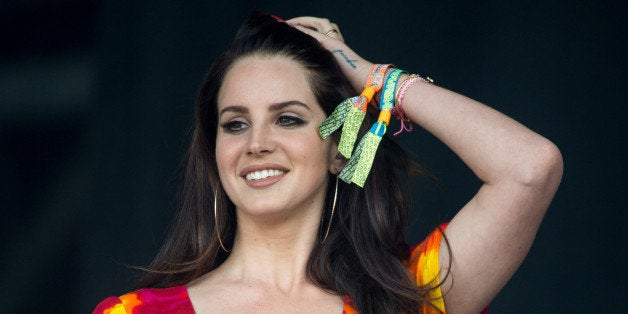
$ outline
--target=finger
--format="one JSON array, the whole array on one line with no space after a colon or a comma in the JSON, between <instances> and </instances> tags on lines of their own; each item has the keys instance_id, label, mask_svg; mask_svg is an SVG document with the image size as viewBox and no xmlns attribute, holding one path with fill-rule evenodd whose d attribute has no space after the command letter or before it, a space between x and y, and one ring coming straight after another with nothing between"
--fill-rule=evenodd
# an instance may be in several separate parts
<instances>
[{"instance_id":1,"label":"finger","mask_svg":"<svg viewBox=\"0 0 628 314\"><path fill-rule=\"evenodd\" d=\"M303 17L298 17L287 20L286 22L290 24L303 25L301 26L307 27L313 29L317 31L321 31L322 26L330 26L331 23L326 19L316 17L306 16L301 16Z\"/></svg>"},{"instance_id":2,"label":"finger","mask_svg":"<svg viewBox=\"0 0 628 314\"><path fill-rule=\"evenodd\" d=\"M324 34L329 31L333 29L337 30L337 26L333 27L335 26L327 19L323 18L319 18L306 16L307 17L299 17L291 19L285 22L294 25L300 25Z\"/></svg>"},{"instance_id":3,"label":"finger","mask_svg":"<svg viewBox=\"0 0 628 314\"><path fill-rule=\"evenodd\" d=\"M338 25L330 22L327 18L321 18L305 16L306 17L299 17L288 20L286 22L291 25L296 26L302 26L338 40L344 43L344 39L340 31Z\"/></svg>"},{"instance_id":4,"label":"finger","mask_svg":"<svg viewBox=\"0 0 628 314\"><path fill-rule=\"evenodd\" d=\"M343 42L344 42L344 39L337 24L333 23L331 23L332 27L336 30L336 34L339 40Z\"/></svg>"},{"instance_id":5,"label":"finger","mask_svg":"<svg viewBox=\"0 0 628 314\"><path fill-rule=\"evenodd\" d=\"M330 36L327 36L315 30L299 25L294 25L292 26L307 34L313 37L324 47L329 50L331 50L335 49L338 45L339 40Z\"/></svg>"},{"instance_id":6,"label":"finger","mask_svg":"<svg viewBox=\"0 0 628 314\"><path fill-rule=\"evenodd\" d=\"M333 28L323 33L326 36L336 39L340 41L344 41L342 39L342 34L341 36L340 32L336 29Z\"/></svg>"}]
</instances>

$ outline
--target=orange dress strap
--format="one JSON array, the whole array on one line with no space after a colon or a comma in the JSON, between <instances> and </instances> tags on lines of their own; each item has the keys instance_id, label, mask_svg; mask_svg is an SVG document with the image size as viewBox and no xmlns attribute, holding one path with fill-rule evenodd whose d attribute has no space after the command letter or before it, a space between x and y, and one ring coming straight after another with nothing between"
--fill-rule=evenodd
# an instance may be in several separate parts
<instances>
[{"instance_id":1,"label":"orange dress strap","mask_svg":"<svg viewBox=\"0 0 628 314\"><path fill-rule=\"evenodd\" d=\"M440 285L439 273L440 269L439 262L439 250L444 231L446 228L447 222L437 228L422 242L413 248L409 259L405 263L408 269L409 273L415 280L416 286L424 286L432 288L428 293L429 302L422 305L420 312L424 314L435 314L446 313L445 306ZM351 300L348 296L344 296L344 303L343 314L355 314L359 312L352 306Z\"/></svg>"},{"instance_id":2,"label":"orange dress strap","mask_svg":"<svg viewBox=\"0 0 628 314\"><path fill-rule=\"evenodd\" d=\"M445 223L437 228L421 243L413 249L407 266L410 273L415 280L416 285L431 288L428 292L429 303L427 302L422 305L421 313L446 313L441 287L439 275L441 271L439 263L439 254L440 246L447 224Z\"/></svg>"}]
</instances>

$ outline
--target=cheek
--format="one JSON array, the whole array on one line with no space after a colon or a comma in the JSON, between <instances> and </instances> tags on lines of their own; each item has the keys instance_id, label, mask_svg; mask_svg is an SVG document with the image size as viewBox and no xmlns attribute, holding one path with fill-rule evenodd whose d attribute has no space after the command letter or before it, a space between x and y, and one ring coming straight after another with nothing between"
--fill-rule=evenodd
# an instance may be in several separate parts
<instances>
[{"instance_id":1,"label":"cheek","mask_svg":"<svg viewBox=\"0 0 628 314\"><path fill-rule=\"evenodd\" d=\"M294 154L298 159L307 164L308 168L313 169L327 169L328 167L331 145L330 140L322 141L317 137L307 137L307 139L301 139L299 140L295 139L291 141Z\"/></svg>"},{"instance_id":2,"label":"cheek","mask_svg":"<svg viewBox=\"0 0 628 314\"><path fill-rule=\"evenodd\" d=\"M234 166L237 161L237 157L239 154L239 142L234 139L226 139L218 135L216 142L216 160L219 172L222 173L230 168L234 167Z\"/></svg>"}]
</instances>

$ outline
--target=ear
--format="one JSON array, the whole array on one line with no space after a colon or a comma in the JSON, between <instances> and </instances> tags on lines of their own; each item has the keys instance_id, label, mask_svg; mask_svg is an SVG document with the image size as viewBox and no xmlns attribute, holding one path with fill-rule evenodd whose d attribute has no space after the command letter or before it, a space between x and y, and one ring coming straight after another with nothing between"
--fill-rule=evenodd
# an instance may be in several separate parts
<instances>
[{"instance_id":1,"label":"ear","mask_svg":"<svg viewBox=\"0 0 628 314\"><path fill-rule=\"evenodd\" d=\"M329 163L328 161L329 167L329 172L333 174L338 174L342 171L346 164L348 160L343 156L339 153L337 144L334 143L332 149L330 150Z\"/></svg>"}]
</instances>

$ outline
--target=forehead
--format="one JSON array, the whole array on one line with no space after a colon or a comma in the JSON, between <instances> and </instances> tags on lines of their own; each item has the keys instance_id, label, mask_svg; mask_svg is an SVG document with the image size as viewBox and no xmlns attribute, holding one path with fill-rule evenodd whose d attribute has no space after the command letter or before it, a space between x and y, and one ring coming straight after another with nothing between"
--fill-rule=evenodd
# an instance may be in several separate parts
<instances>
[{"instance_id":1,"label":"forehead","mask_svg":"<svg viewBox=\"0 0 628 314\"><path fill-rule=\"evenodd\" d=\"M289 100L298 100L308 104L318 104L309 83L307 70L297 62L286 57L278 56L249 56L236 61L226 73L217 99L219 108L229 105L244 105L260 103L274 103Z\"/></svg>"}]
</instances>

